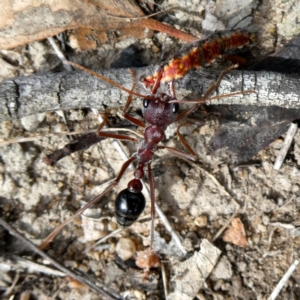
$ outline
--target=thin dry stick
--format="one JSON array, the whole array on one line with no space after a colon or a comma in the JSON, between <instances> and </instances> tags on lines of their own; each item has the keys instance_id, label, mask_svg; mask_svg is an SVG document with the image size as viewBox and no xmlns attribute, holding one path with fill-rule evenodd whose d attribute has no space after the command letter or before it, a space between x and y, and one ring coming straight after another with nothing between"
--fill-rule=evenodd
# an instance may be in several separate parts
<instances>
[{"instance_id":1,"label":"thin dry stick","mask_svg":"<svg viewBox=\"0 0 300 300\"><path fill-rule=\"evenodd\" d=\"M281 290L286 283L289 279L292 274L296 269L299 263L299 261L297 260L295 260L287 271L277 285L270 296L269 296L268 300L275 300L279 294Z\"/></svg>"},{"instance_id":2,"label":"thin dry stick","mask_svg":"<svg viewBox=\"0 0 300 300\"><path fill-rule=\"evenodd\" d=\"M3 299L9 296L10 296L11 293L12 295L13 290L15 287L18 281L20 276L18 275L20 275L19 272L17 272L13 281L10 287L1 295Z\"/></svg>"},{"instance_id":3,"label":"thin dry stick","mask_svg":"<svg viewBox=\"0 0 300 300\"><path fill-rule=\"evenodd\" d=\"M28 240L10 225L0 217L0 223L5 229L9 231L9 233L17 238L25 244L28 248L48 261L59 270L67 275L84 284L101 294L109 298L114 300L119 299L117 300L122 300L123 298L110 288L106 286L102 283L96 280L95 279L95 284L86 278L82 276L78 275L62 265L51 257L42 251L37 248L32 242Z\"/></svg>"},{"instance_id":4,"label":"thin dry stick","mask_svg":"<svg viewBox=\"0 0 300 300\"><path fill-rule=\"evenodd\" d=\"M282 205L275 209L275 210L279 210L285 207L292 202L295 198L295 194L293 194L291 198Z\"/></svg>"},{"instance_id":5,"label":"thin dry stick","mask_svg":"<svg viewBox=\"0 0 300 300\"><path fill-rule=\"evenodd\" d=\"M39 264L15 255L4 255L0 257L0 270L5 271L9 271L26 270L27 273L43 273L50 276L57 276L64 277L65 275L64 273L52 268L46 266L41 264Z\"/></svg>"},{"instance_id":6,"label":"thin dry stick","mask_svg":"<svg viewBox=\"0 0 300 300\"><path fill-rule=\"evenodd\" d=\"M91 130L83 132L79 131L69 132L70 131L54 132L50 133L41 135L35 135L27 137L18 137L6 140L0 141L0 146L4 146L15 143L22 143L26 142L33 141L47 137L63 135L73 135L82 134L93 133L96 131L94 130Z\"/></svg>"},{"instance_id":7,"label":"thin dry stick","mask_svg":"<svg viewBox=\"0 0 300 300\"><path fill-rule=\"evenodd\" d=\"M247 204L247 200L245 200L244 205L244 206L241 210L241 208L236 210L231 217L220 229L215 235L212 240L213 243L222 233L229 225L236 216L238 213L243 212L246 210Z\"/></svg>"},{"instance_id":8,"label":"thin dry stick","mask_svg":"<svg viewBox=\"0 0 300 300\"><path fill-rule=\"evenodd\" d=\"M92 249L97 249L97 246L103 243L108 239L116 235L126 229L127 228L119 228L110 233L106 236L100 239L94 244L85 250L85 254L86 253ZM147 215L143 217L138 219L138 222L144 222L146 219L148 222L151 217L149 213L148 215Z\"/></svg>"},{"instance_id":9,"label":"thin dry stick","mask_svg":"<svg viewBox=\"0 0 300 300\"><path fill-rule=\"evenodd\" d=\"M270 249L272 241L273 236L276 228L271 228L269 235L268 240L267 248L264 254L264 256L267 256L269 251L270 251Z\"/></svg>"},{"instance_id":10,"label":"thin dry stick","mask_svg":"<svg viewBox=\"0 0 300 300\"><path fill-rule=\"evenodd\" d=\"M184 248L178 235L174 230L167 218L163 212L157 204L156 202L155 205L156 212L159 217L161 221L164 225L168 232L170 233L173 240L177 246L181 251L182 252L182 256L186 256L187 254L187 250ZM148 189L147 186L146 189Z\"/></svg>"},{"instance_id":11,"label":"thin dry stick","mask_svg":"<svg viewBox=\"0 0 300 300\"><path fill-rule=\"evenodd\" d=\"M291 144L298 129L298 124L296 123L291 123L289 128L286 134L283 144L279 153L274 164L274 169L278 171L281 167L289 149Z\"/></svg>"},{"instance_id":12,"label":"thin dry stick","mask_svg":"<svg viewBox=\"0 0 300 300\"><path fill-rule=\"evenodd\" d=\"M168 283L166 273L165 265L162 261L161 264L161 271L163 283L164 291L165 298L167 299L168 293Z\"/></svg>"},{"instance_id":13,"label":"thin dry stick","mask_svg":"<svg viewBox=\"0 0 300 300\"><path fill-rule=\"evenodd\" d=\"M60 49L53 37L48 37L47 39L50 44L55 52L57 56L61 61L61 62L65 62L63 61L67 60L64 54ZM73 71L72 67L68 65L64 65L64 68L68 71Z\"/></svg>"},{"instance_id":14,"label":"thin dry stick","mask_svg":"<svg viewBox=\"0 0 300 300\"><path fill-rule=\"evenodd\" d=\"M212 240L213 243L223 232L229 225L239 212L239 210L235 211L237 212L234 212L230 219L223 225L215 235Z\"/></svg>"},{"instance_id":15,"label":"thin dry stick","mask_svg":"<svg viewBox=\"0 0 300 300\"><path fill-rule=\"evenodd\" d=\"M86 253L87 253L92 249L97 249L97 246L103 243L110 238L114 236L124 230L126 229L121 227L119 228L118 228L112 232L105 236L99 240L94 244L86 249L85 252Z\"/></svg>"},{"instance_id":16,"label":"thin dry stick","mask_svg":"<svg viewBox=\"0 0 300 300\"><path fill-rule=\"evenodd\" d=\"M0 146L5 146L14 143L21 143L26 142L33 141L47 137L63 135L75 135L84 134L95 133L94 129L90 130L84 131L76 131L68 132L70 131L53 132L48 134L31 136L29 137L19 137L13 138L8 140L0 141ZM130 129L124 128L105 128L101 130L104 132L116 132L114 131L123 132L128 132L142 138L143 136L139 133Z\"/></svg>"},{"instance_id":17,"label":"thin dry stick","mask_svg":"<svg viewBox=\"0 0 300 300\"><path fill-rule=\"evenodd\" d=\"M219 182L211 173L204 169L199 166L198 166L205 174L211 178L220 189L223 193L227 195L235 205L237 209L240 209L240 205L230 194Z\"/></svg>"},{"instance_id":18,"label":"thin dry stick","mask_svg":"<svg viewBox=\"0 0 300 300\"><path fill-rule=\"evenodd\" d=\"M132 21L135 20L148 19L155 16L166 13L170 11L178 9L177 10L181 9L178 7L172 6L170 7L165 9L161 11L156 12L145 16L139 17L126 17L118 16L114 16L114 18L119 19L124 19Z\"/></svg>"}]
</instances>

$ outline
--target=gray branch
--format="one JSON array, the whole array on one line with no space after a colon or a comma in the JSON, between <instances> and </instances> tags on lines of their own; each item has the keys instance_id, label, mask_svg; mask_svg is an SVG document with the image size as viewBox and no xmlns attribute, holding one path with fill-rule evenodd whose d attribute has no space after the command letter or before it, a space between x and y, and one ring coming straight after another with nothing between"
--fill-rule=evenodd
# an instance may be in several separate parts
<instances>
[{"instance_id":1,"label":"gray branch","mask_svg":"<svg viewBox=\"0 0 300 300\"><path fill-rule=\"evenodd\" d=\"M127 93L101 80L83 72L76 71L43 75L37 75L6 80L0 84L0 121L8 120L42 112L60 110L66 110L87 107L93 107L102 110L108 107L115 107L124 106L128 97ZM233 70L223 79L218 90L220 95L247 90L254 90L257 94L243 94L218 100L213 100L214 104L242 104L262 106L275 105L288 108L300 108L300 93L299 74L286 74L262 71L241 71ZM213 80L202 75L195 71L176 83L177 98L199 99L211 84ZM133 82L129 69L112 69L110 70L102 70L101 74L130 89L132 88ZM149 73L150 67L135 70L136 79L142 74ZM148 92L139 84L135 90L144 95ZM140 101L134 101L133 106L141 106Z\"/></svg>"}]
</instances>

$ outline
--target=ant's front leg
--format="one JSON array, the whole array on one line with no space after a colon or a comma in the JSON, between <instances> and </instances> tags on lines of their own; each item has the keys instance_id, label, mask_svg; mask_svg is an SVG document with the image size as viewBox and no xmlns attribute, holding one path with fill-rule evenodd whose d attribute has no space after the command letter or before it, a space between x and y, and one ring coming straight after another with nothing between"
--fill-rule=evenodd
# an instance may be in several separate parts
<instances>
[{"instance_id":1,"label":"ant's front leg","mask_svg":"<svg viewBox=\"0 0 300 300\"><path fill-rule=\"evenodd\" d=\"M110 133L105 132L101 131L103 127L106 123L107 119L107 115L104 115L104 119L99 126L97 130L98 135L102 137L106 137L115 138L121 140L127 140L136 142L138 141L134 138L123 135ZM124 107L122 116L123 115L125 119L126 119L135 125L139 126L140 127L145 128L146 126L144 122L138 119L133 117L128 114L128 110L133 100L133 98L131 94L128 97L126 104ZM136 85L136 83L132 86L131 93L134 89Z\"/></svg>"},{"instance_id":2,"label":"ant's front leg","mask_svg":"<svg viewBox=\"0 0 300 300\"><path fill-rule=\"evenodd\" d=\"M128 97L127 101L125 107L124 105L123 114L124 118L128 120L132 123L140 127L145 128L146 126L144 122L138 119L133 117L128 114L128 110L133 100L133 98L131 94ZM131 90L132 91L133 91L136 85L136 83L135 82Z\"/></svg>"}]
</instances>

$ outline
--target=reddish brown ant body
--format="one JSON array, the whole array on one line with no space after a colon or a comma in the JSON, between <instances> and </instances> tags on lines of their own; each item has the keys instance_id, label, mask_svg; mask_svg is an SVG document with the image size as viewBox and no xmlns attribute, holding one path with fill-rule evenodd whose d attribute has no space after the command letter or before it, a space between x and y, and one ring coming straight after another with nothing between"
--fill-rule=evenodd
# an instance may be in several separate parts
<instances>
[{"instance_id":1,"label":"reddish brown ant body","mask_svg":"<svg viewBox=\"0 0 300 300\"><path fill-rule=\"evenodd\" d=\"M148 170L148 178L150 187L152 223L151 226L151 240L150 244L152 249L153 240L155 209L154 179L151 167L151 162L154 154L157 148L164 148L177 156L192 160L196 160L197 156L189 146L178 133L182 143L189 152L189 154L173 148L160 146L158 145L164 137L164 132L169 125L186 117L199 107L203 103L208 100L211 93L217 88L225 74L230 70L236 66L231 67L222 72L215 84L210 87L200 100L192 101L182 101L176 99L173 83L174 80L182 77L191 69L213 63L214 60L224 54L231 49L242 47L254 41L254 35L246 31L234 31L220 32L216 33L206 40L196 41L188 45L178 54L161 65L158 71L152 75L140 79L146 88L151 89L151 95L142 95L129 90L111 80L106 78L75 63L67 62L66 63L85 71L125 91L130 95L123 112L124 117L136 125L144 128L144 140L136 153L124 163L118 175L114 181L107 189L78 211L69 219L56 228L46 239L40 248L44 248L56 235L64 226L78 216L85 210L98 201L107 193L117 185L125 171L133 161L137 161L138 165L134 173L134 178L128 184L127 188L121 191L118 195L115 202L115 208L117 220L120 225L125 227L129 226L137 219L144 209L145 205L145 199L142 193L143 186L141 180L144 176L144 167L147 166ZM146 126L145 123L131 116L127 112L128 108L132 100L132 95L143 98L144 114L144 118L150 125ZM101 131L105 121L98 127L98 135L102 137L107 137L125 140L138 141L134 138L124 135L109 133ZM157 92L161 82L167 82L170 86L170 95L162 93L158 94ZM179 115L179 102L194 103L192 107ZM250 92L254 91L246 91L230 94L231 95ZM221 98L229 95L214 97L209 99Z\"/></svg>"}]
</instances>

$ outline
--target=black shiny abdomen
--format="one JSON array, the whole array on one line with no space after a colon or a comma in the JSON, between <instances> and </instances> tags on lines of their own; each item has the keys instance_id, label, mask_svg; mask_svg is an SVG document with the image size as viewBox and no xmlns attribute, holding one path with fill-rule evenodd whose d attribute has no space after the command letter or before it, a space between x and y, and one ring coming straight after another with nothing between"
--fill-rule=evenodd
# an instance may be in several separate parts
<instances>
[{"instance_id":1,"label":"black shiny abdomen","mask_svg":"<svg viewBox=\"0 0 300 300\"><path fill-rule=\"evenodd\" d=\"M127 189L123 189L118 195L115 201L115 211L118 224L123 227L127 227L134 223L143 211L145 207L145 198L143 194L141 193L135 193L131 192Z\"/></svg>"}]
</instances>

